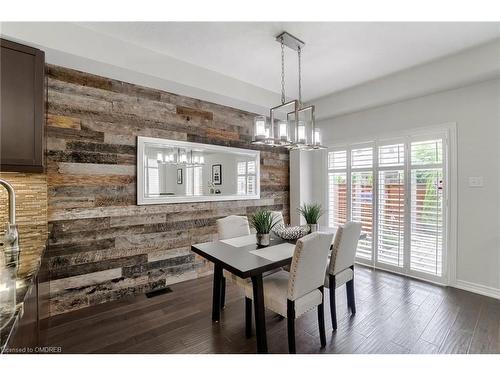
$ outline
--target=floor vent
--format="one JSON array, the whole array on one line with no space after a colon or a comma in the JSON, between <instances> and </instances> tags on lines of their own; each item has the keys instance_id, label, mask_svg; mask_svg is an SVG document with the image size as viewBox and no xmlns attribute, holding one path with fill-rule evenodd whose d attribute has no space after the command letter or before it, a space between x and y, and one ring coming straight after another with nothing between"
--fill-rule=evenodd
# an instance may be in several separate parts
<instances>
[{"instance_id":1,"label":"floor vent","mask_svg":"<svg viewBox=\"0 0 500 375\"><path fill-rule=\"evenodd\" d=\"M145 294L147 298L151 298L169 293L173 292L171 291L173 290L169 287L167 287L165 288L159 289L146 293Z\"/></svg>"}]
</instances>

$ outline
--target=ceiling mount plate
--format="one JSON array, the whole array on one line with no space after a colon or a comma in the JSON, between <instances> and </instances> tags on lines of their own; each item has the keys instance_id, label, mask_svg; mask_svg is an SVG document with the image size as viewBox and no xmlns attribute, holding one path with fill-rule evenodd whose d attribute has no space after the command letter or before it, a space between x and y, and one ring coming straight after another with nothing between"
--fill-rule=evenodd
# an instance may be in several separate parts
<instances>
[{"instance_id":1,"label":"ceiling mount plate","mask_svg":"<svg viewBox=\"0 0 500 375\"><path fill-rule=\"evenodd\" d=\"M296 51L300 50L298 48L303 49L305 43L296 37L292 35L285 31L277 35L276 39L280 44L281 42L281 38L283 38L283 43L288 47Z\"/></svg>"}]
</instances>

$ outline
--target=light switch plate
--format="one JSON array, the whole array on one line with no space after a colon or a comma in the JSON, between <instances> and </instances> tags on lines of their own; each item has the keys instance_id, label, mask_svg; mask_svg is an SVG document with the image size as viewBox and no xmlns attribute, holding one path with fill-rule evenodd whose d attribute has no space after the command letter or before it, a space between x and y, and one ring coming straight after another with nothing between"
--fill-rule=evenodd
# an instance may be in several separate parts
<instances>
[{"instance_id":1,"label":"light switch plate","mask_svg":"<svg viewBox=\"0 0 500 375\"><path fill-rule=\"evenodd\" d=\"M469 187L483 187L483 177L481 176L476 176L472 177L469 177Z\"/></svg>"}]
</instances>

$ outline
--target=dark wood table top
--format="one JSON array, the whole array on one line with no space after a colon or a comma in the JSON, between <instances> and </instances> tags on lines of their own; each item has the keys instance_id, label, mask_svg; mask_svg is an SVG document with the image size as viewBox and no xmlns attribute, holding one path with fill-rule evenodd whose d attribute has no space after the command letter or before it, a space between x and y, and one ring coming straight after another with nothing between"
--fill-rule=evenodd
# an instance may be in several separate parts
<instances>
[{"instance_id":1,"label":"dark wood table top","mask_svg":"<svg viewBox=\"0 0 500 375\"><path fill-rule=\"evenodd\" d=\"M239 247L233 246L222 241L210 242L192 245L191 250L216 264L220 264L225 269L239 277L246 278L257 275L270 270L289 264L291 261L292 257L287 258L277 262L261 257L250 252L260 248L256 243ZM279 238L271 238L270 244L266 249L272 249L273 246L287 242ZM295 246L291 242L289 246ZM249 235L252 236L255 240L255 235Z\"/></svg>"},{"instance_id":2,"label":"dark wood table top","mask_svg":"<svg viewBox=\"0 0 500 375\"><path fill-rule=\"evenodd\" d=\"M249 243L253 237L253 243L242 245L244 246L235 246L228 244L231 240L222 240L191 245L192 251L214 263L220 265L227 270L239 277L244 278L252 277L277 268L290 264L293 256L293 249L296 241L288 242L271 234L270 246L265 247L268 251L272 251L274 246L287 243L291 246L290 256L285 256L279 259L271 260L250 252L262 248L257 245L255 239L255 234L247 236L239 237L244 240L247 238ZM319 231L335 233L336 229L327 227L321 227Z\"/></svg>"}]
</instances>

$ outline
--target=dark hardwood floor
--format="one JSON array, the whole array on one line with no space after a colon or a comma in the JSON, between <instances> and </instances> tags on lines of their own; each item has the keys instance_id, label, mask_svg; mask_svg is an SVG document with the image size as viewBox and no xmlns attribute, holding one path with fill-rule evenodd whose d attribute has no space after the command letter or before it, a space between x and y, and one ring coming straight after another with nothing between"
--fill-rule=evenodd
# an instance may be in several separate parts
<instances>
[{"instance_id":1,"label":"dark hardwood floor","mask_svg":"<svg viewBox=\"0 0 500 375\"><path fill-rule=\"evenodd\" d=\"M355 287L357 308L357 313L354 317L347 313L345 287L339 288L337 294L338 331L332 333L328 303L325 304L327 347L321 350L316 311L312 311L298 319L296 323L297 353L500 353L500 301L453 288L445 288L393 274L359 266L356 269ZM240 290L231 284L227 286L226 307L218 324L211 322L211 299L212 277L171 285L173 292L149 298L144 295L91 307L51 318L48 333L49 346L62 346L62 353L254 353L256 349L255 336L250 339L245 339L244 299ZM269 353L287 353L286 320L280 318L271 312L266 312Z\"/></svg>"}]
</instances>

